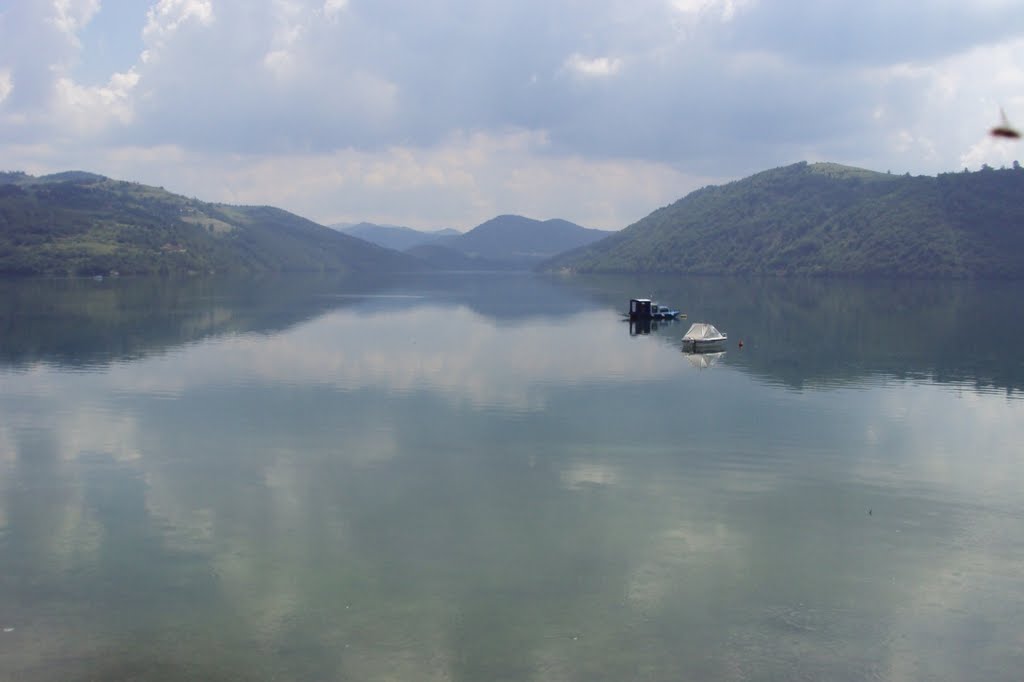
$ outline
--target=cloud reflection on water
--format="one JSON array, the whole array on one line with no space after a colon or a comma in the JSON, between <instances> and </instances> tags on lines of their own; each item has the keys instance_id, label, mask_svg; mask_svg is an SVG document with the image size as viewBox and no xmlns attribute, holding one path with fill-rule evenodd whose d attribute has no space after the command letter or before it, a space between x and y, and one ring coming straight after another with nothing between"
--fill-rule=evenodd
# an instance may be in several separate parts
<instances>
[{"instance_id":1,"label":"cloud reflection on water","mask_svg":"<svg viewBox=\"0 0 1024 682\"><path fill-rule=\"evenodd\" d=\"M190 348L128 362L117 362L97 374L103 389L125 395L152 395L175 398L204 386L260 383L302 386L324 385L347 391L374 388L400 393L424 390L438 392L457 402L465 401L477 407L498 406L519 409L542 409L543 393L533 389L542 384L578 384L607 381L610 377L630 381L683 376L686 370L674 355L632 342L618 326L607 324L607 313L595 312L525 325L499 327L464 308L442 309L426 306L407 311L370 314L334 312L275 336L243 335L222 337ZM35 364L18 383L33 395L62 395L73 389L74 375L67 375L61 368Z\"/></svg>"},{"instance_id":2,"label":"cloud reflection on water","mask_svg":"<svg viewBox=\"0 0 1024 682\"><path fill-rule=\"evenodd\" d=\"M1024 438L1021 401L921 381L871 380L854 387L783 389L722 363L706 372L693 367L666 338L635 339L606 311L498 323L463 306L427 305L371 313L337 310L277 333L225 335L77 373L46 362L2 375L0 517L4 522L0 599L35 647L2 669L28 680L54 679L104 657L133 664L186 654L209 677L254 672L254 677L472 679L625 679L647 670L658 677L682 671L696 678L962 678L979 655L995 660L986 677L1003 680L1016 661L1014 621L1024 590L1014 568L1021 560L1016 444ZM991 643L968 637L972 622L991 634Z\"/></svg>"}]
</instances>

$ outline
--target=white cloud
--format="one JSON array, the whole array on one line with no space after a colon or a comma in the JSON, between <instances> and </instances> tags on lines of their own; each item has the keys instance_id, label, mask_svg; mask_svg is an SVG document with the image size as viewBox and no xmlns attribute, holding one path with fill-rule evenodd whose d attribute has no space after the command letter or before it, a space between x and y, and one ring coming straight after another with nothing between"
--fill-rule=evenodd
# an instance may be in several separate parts
<instances>
[{"instance_id":1,"label":"white cloud","mask_svg":"<svg viewBox=\"0 0 1024 682\"><path fill-rule=\"evenodd\" d=\"M745 6L753 4L751 0L670 0L670 6L676 11L685 15L707 15L714 16L725 22L731 21Z\"/></svg>"},{"instance_id":2,"label":"white cloud","mask_svg":"<svg viewBox=\"0 0 1024 682\"><path fill-rule=\"evenodd\" d=\"M10 95L13 90L13 84L11 70L9 69L0 69L0 105Z\"/></svg>"},{"instance_id":3,"label":"white cloud","mask_svg":"<svg viewBox=\"0 0 1024 682\"><path fill-rule=\"evenodd\" d=\"M955 171L965 167L976 171L984 163L997 167L1011 163L1022 156L1020 146L1013 142L994 140L988 136L989 129L998 123L1001 106L1009 112L1020 111L1024 121L1024 96L1018 94L1024 86L1024 40L1019 40L976 48L925 64L903 63L876 70L868 70L871 79L877 79L878 107L886 115L875 118L888 128L887 151L896 161L891 165L925 173Z\"/></svg>"},{"instance_id":4,"label":"white cloud","mask_svg":"<svg viewBox=\"0 0 1024 682\"><path fill-rule=\"evenodd\" d=\"M304 16L303 9L300 5L284 0L275 0L272 5L275 26L270 40L272 48L263 58L263 64L279 80L294 76L298 67L298 57L295 51L306 29L306 23L312 19L312 15Z\"/></svg>"},{"instance_id":5,"label":"white cloud","mask_svg":"<svg viewBox=\"0 0 1024 682\"><path fill-rule=\"evenodd\" d=\"M338 14L346 8L348 4L348 0L325 0L322 9L323 14L328 17L332 17Z\"/></svg>"},{"instance_id":6,"label":"white cloud","mask_svg":"<svg viewBox=\"0 0 1024 682\"><path fill-rule=\"evenodd\" d=\"M547 153L548 141L543 132L509 131L498 134L458 132L437 145L427 147L395 146L383 152L349 149L318 153L281 155L220 155L198 152L176 145L114 147L97 156L86 147L69 157L69 149L37 146L12 149L8 162L35 174L67 168L87 168L116 178L136 180L209 201L275 205L324 223L363 220L422 228L453 227L466 230L500 213L518 213L541 219L562 217L592 228L618 229L637 220L654 208L668 203L691 190L723 179L691 175L667 165L639 160L607 160L596 162L580 157ZM46 159L41 166L31 159Z\"/></svg>"},{"instance_id":7,"label":"white cloud","mask_svg":"<svg viewBox=\"0 0 1024 682\"><path fill-rule=\"evenodd\" d=\"M294 61L294 56L287 50L283 49L279 49L268 52L263 59L263 63L266 68L280 78L286 77L292 69Z\"/></svg>"},{"instance_id":8,"label":"white cloud","mask_svg":"<svg viewBox=\"0 0 1024 682\"><path fill-rule=\"evenodd\" d=\"M77 45L77 34L93 17L100 9L100 0L53 0L53 23L58 29L65 34Z\"/></svg>"},{"instance_id":9,"label":"white cloud","mask_svg":"<svg viewBox=\"0 0 1024 682\"><path fill-rule=\"evenodd\" d=\"M602 57L588 58L578 53L574 53L565 60L565 68L575 75L592 78L601 78L616 75L621 69L623 60L611 57Z\"/></svg>"},{"instance_id":10,"label":"white cloud","mask_svg":"<svg viewBox=\"0 0 1024 682\"><path fill-rule=\"evenodd\" d=\"M211 157L190 155L180 161L161 165L168 176L155 176L151 181L184 193L232 203L272 203L325 223L364 219L423 228L446 226L468 229L500 213L513 212L539 218L562 217L590 227L617 229L637 220L651 210L715 179L685 174L667 165L637 160L608 160L596 162L584 158L544 153L549 141L542 131L509 131L499 134L455 133L438 145L427 147L393 147L382 153L349 149L324 154L241 157L226 165ZM125 162L114 164L124 177L135 177L132 155L125 155ZM195 167L186 185L174 180L179 162L182 168Z\"/></svg>"},{"instance_id":11,"label":"white cloud","mask_svg":"<svg viewBox=\"0 0 1024 682\"><path fill-rule=\"evenodd\" d=\"M115 73L104 87L84 87L65 77L58 80L55 87L56 111L63 127L72 129L79 134L95 134L113 123L126 124L131 123L134 113L131 95L139 80L138 74L132 70L126 73Z\"/></svg>"},{"instance_id":12,"label":"white cloud","mask_svg":"<svg viewBox=\"0 0 1024 682\"><path fill-rule=\"evenodd\" d=\"M275 44L287 46L294 45L302 36L304 29L304 24L312 19L313 13L305 11L301 4L284 0L274 0L271 6L274 24L273 36L272 40Z\"/></svg>"},{"instance_id":13,"label":"white cloud","mask_svg":"<svg viewBox=\"0 0 1024 682\"><path fill-rule=\"evenodd\" d=\"M142 31L143 35L147 40L159 42L174 32L186 22L195 21L204 26L211 24L214 19L213 7L210 0L160 0L147 11L147 22Z\"/></svg>"},{"instance_id":14,"label":"white cloud","mask_svg":"<svg viewBox=\"0 0 1024 682\"><path fill-rule=\"evenodd\" d=\"M960 159L962 167L972 170L979 170L984 164L995 168L1004 167L1010 167L1014 161L1024 158L1024 150L1022 150L1019 142L1000 139L985 135L963 153Z\"/></svg>"},{"instance_id":15,"label":"white cloud","mask_svg":"<svg viewBox=\"0 0 1024 682\"><path fill-rule=\"evenodd\" d=\"M142 165L161 166L167 164L176 164L186 168L191 162L187 153L180 147L172 145L163 145L161 146L140 147L132 146L116 147L109 149L105 156L106 162L118 166L129 168L129 164L139 164L132 169L135 173L142 171ZM117 179L127 179L133 175L131 173Z\"/></svg>"}]
</instances>

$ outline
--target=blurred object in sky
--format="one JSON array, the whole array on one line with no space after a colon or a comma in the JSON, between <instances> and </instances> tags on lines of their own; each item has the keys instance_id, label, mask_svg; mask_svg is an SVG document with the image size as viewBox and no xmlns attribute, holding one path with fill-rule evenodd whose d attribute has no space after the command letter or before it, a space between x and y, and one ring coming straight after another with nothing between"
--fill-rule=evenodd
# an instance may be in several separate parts
<instances>
[{"instance_id":1,"label":"blurred object in sky","mask_svg":"<svg viewBox=\"0 0 1024 682\"><path fill-rule=\"evenodd\" d=\"M1014 139L1018 139L1021 137L1021 133L1010 125L1005 113L1001 107L1001 123L990 130L990 134L994 137L1000 137Z\"/></svg>"}]
</instances>

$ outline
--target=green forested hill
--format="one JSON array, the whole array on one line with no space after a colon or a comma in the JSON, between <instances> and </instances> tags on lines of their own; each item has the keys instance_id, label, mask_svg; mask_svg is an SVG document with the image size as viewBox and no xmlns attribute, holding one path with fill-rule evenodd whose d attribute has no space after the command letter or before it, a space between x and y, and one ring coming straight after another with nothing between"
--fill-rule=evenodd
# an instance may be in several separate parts
<instances>
[{"instance_id":1,"label":"green forested hill","mask_svg":"<svg viewBox=\"0 0 1024 682\"><path fill-rule=\"evenodd\" d=\"M892 175L827 163L800 163L764 172L726 185L702 188L598 243L553 258L543 268L584 272L673 272L677 273L935 277L1024 278L1024 169L992 170L916 177Z\"/></svg>"},{"instance_id":2,"label":"green forested hill","mask_svg":"<svg viewBox=\"0 0 1024 682\"><path fill-rule=\"evenodd\" d=\"M337 232L290 213L271 207L235 206L207 203L136 183L121 182L81 171L37 177L19 173L0 173L0 274L57 275L132 274L205 272L334 271L344 272L409 270L423 267L416 259Z\"/></svg>"},{"instance_id":3,"label":"green forested hill","mask_svg":"<svg viewBox=\"0 0 1024 682\"><path fill-rule=\"evenodd\" d=\"M433 243L459 252L471 259L478 259L514 268L528 269L562 252L595 242L607 236L608 232L583 227L561 219L537 220L517 215L500 215L481 224L463 234L445 237Z\"/></svg>"}]
</instances>

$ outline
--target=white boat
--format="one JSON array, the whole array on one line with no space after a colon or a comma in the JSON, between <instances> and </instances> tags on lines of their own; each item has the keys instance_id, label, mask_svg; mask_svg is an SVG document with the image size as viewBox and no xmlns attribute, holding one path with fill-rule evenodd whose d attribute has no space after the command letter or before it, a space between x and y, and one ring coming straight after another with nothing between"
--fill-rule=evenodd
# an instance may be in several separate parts
<instances>
[{"instance_id":1,"label":"white boat","mask_svg":"<svg viewBox=\"0 0 1024 682\"><path fill-rule=\"evenodd\" d=\"M693 323L682 339L684 349L695 351L714 350L721 349L725 344L727 340L727 334L718 330L711 324L707 323Z\"/></svg>"}]
</instances>

